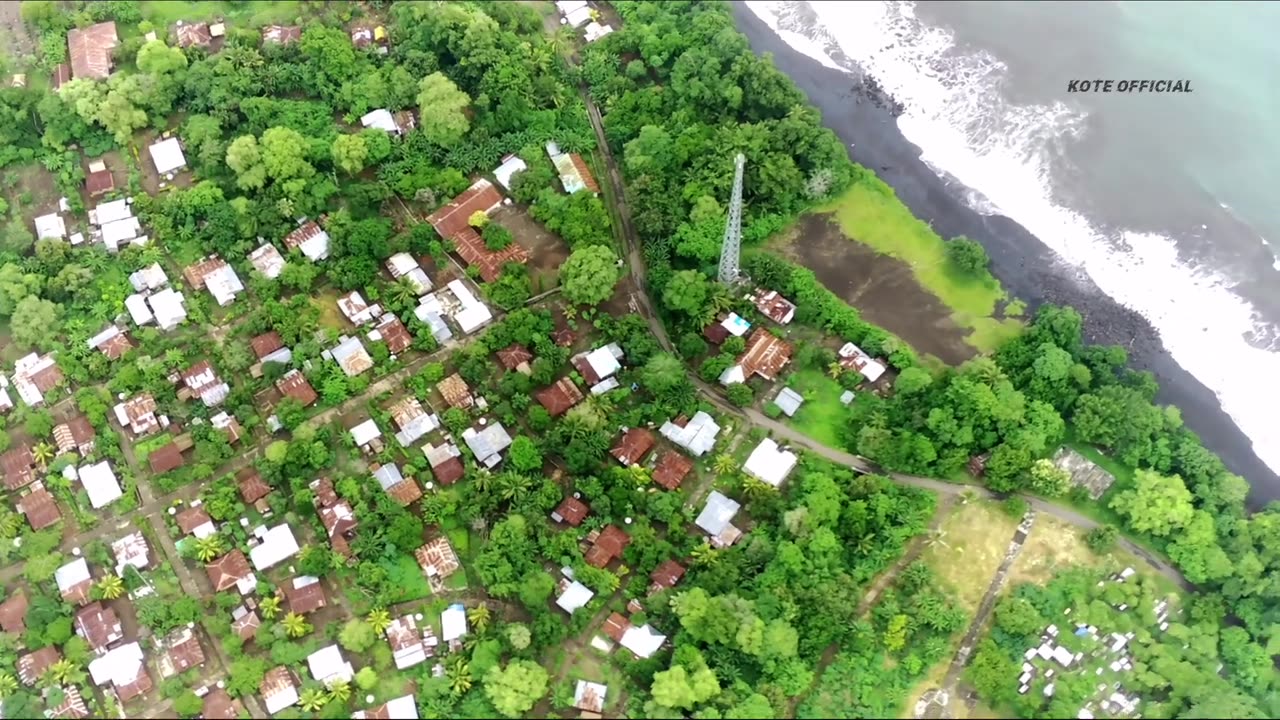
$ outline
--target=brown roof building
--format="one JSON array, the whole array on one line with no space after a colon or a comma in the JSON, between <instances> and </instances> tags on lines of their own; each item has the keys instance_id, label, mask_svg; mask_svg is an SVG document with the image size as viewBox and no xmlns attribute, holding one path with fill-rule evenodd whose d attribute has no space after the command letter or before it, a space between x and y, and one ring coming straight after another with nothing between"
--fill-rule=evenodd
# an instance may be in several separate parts
<instances>
[{"instance_id":1,"label":"brown roof building","mask_svg":"<svg viewBox=\"0 0 1280 720\"><path fill-rule=\"evenodd\" d=\"M190 507L176 514L175 520L180 532L184 535L192 534L195 529L202 526L207 523L212 523L212 519L203 507Z\"/></svg>"},{"instance_id":2,"label":"brown roof building","mask_svg":"<svg viewBox=\"0 0 1280 720\"><path fill-rule=\"evenodd\" d=\"M465 467L460 457L460 451L451 443L445 443L440 446L435 446L424 449L431 471L437 482L443 485L450 485L455 483L465 475Z\"/></svg>"},{"instance_id":3,"label":"brown roof building","mask_svg":"<svg viewBox=\"0 0 1280 720\"><path fill-rule=\"evenodd\" d=\"M180 20L175 27L176 43L179 48L187 48L195 46L206 47L212 42L212 36L209 24L204 22L188 23Z\"/></svg>"},{"instance_id":4,"label":"brown roof building","mask_svg":"<svg viewBox=\"0 0 1280 720\"><path fill-rule=\"evenodd\" d=\"M261 33L263 43L275 43L285 45L296 42L300 39L303 29L299 26L291 26L271 25L263 27Z\"/></svg>"},{"instance_id":5,"label":"brown roof building","mask_svg":"<svg viewBox=\"0 0 1280 720\"><path fill-rule=\"evenodd\" d=\"M94 650L105 650L110 644L123 639L123 631L121 623L113 610L99 601L95 601L78 610L75 617L75 626L78 634L82 636Z\"/></svg>"},{"instance_id":6,"label":"brown roof building","mask_svg":"<svg viewBox=\"0 0 1280 720\"><path fill-rule=\"evenodd\" d=\"M357 528L358 524L350 504L343 500L329 506L320 508L319 514L329 538L333 538L348 535Z\"/></svg>"},{"instance_id":7,"label":"brown roof building","mask_svg":"<svg viewBox=\"0 0 1280 720\"><path fill-rule=\"evenodd\" d=\"M0 454L0 469L4 474L4 483L6 488L11 491L17 490L30 484L35 481L35 461L29 446L24 445Z\"/></svg>"},{"instance_id":8,"label":"brown roof building","mask_svg":"<svg viewBox=\"0 0 1280 720\"><path fill-rule=\"evenodd\" d=\"M115 410L117 418L122 425L126 425L135 436L141 436L152 432L160 428L160 421L156 415L157 403L152 395L144 393L135 396L116 406Z\"/></svg>"},{"instance_id":9,"label":"brown roof building","mask_svg":"<svg viewBox=\"0 0 1280 720\"><path fill-rule=\"evenodd\" d=\"M116 360L121 358L130 350L134 347L127 334L123 332L119 332L99 344L97 349L105 355L110 360Z\"/></svg>"},{"instance_id":10,"label":"brown roof building","mask_svg":"<svg viewBox=\"0 0 1280 720\"><path fill-rule=\"evenodd\" d=\"M238 488L243 501L247 504L252 504L263 498L270 493L271 489L263 480L255 468L250 467L242 470L236 475Z\"/></svg>"},{"instance_id":11,"label":"brown roof building","mask_svg":"<svg viewBox=\"0 0 1280 720\"><path fill-rule=\"evenodd\" d=\"M205 656L197 635L191 628L184 627L174 631L158 643L164 650L157 663L160 673L163 678L171 677L203 664L205 660Z\"/></svg>"},{"instance_id":12,"label":"brown roof building","mask_svg":"<svg viewBox=\"0 0 1280 720\"><path fill-rule=\"evenodd\" d=\"M60 63L55 68L52 74L51 81L52 90L57 90L72 79L70 66L65 63Z\"/></svg>"},{"instance_id":13,"label":"brown roof building","mask_svg":"<svg viewBox=\"0 0 1280 720\"><path fill-rule=\"evenodd\" d=\"M339 498L336 493L332 481L328 478L322 478L312 481L310 486L315 504L321 508L331 507L339 502Z\"/></svg>"},{"instance_id":14,"label":"brown roof building","mask_svg":"<svg viewBox=\"0 0 1280 720\"><path fill-rule=\"evenodd\" d=\"M284 396L292 398L305 407L314 403L319 397L304 375L296 369L287 373L276 381L276 387Z\"/></svg>"},{"instance_id":15,"label":"brown roof building","mask_svg":"<svg viewBox=\"0 0 1280 720\"><path fill-rule=\"evenodd\" d=\"M266 673L259 687L260 693L270 706L271 698L284 694L291 694L296 698L296 685L293 675L286 666L277 666Z\"/></svg>"},{"instance_id":16,"label":"brown roof building","mask_svg":"<svg viewBox=\"0 0 1280 720\"><path fill-rule=\"evenodd\" d=\"M203 697L201 717L207 720L233 720L245 714L245 709L239 699L233 699L224 689L215 687Z\"/></svg>"},{"instance_id":17,"label":"brown roof building","mask_svg":"<svg viewBox=\"0 0 1280 720\"><path fill-rule=\"evenodd\" d=\"M234 587L241 581L253 575L248 560L240 549L235 549L207 565L206 569L210 582L214 588L215 592L221 592Z\"/></svg>"},{"instance_id":18,"label":"brown roof building","mask_svg":"<svg viewBox=\"0 0 1280 720\"><path fill-rule=\"evenodd\" d=\"M274 352L283 348L284 344L280 334L273 330L254 337L249 341L256 358L261 361Z\"/></svg>"},{"instance_id":19,"label":"brown roof building","mask_svg":"<svg viewBox=\"0 0 1280 720\"><path fill-rule=\"evenodd\" d=\"M502 194L487 180L482 179L477 181L469 188L446 205L430 215L427 220L442 238L451 240L460 232L470 228L469 219L476 212L487 212L501 204Z\"/></svg>"},{"instance_id":20,"label":"brown roof building","mask_svg":"<svg viewBox=\"0 0 1280 720\"><path fill-rule=\"evenodd\" d=\"M730 331L722 322L718 321L705 327L702 334L708 341L717 346L722 344L727 340L730 335Z\"/></svg>"},{"instance_id":21,"label":"brown roof building","mask_svg":"<svg viewBox=\"0 0 1280 720\"><path fill-rule=\"evenodd\" d=\"M562 522L576 527L581 524L589 512L589 506L577 498L570 496L564 499L551 514L551 518L557 522Z\"/></svg>"},{"instance_id":22,"label":"brown roof building","mask_svg":"<svg viewBox=\"0 0 1280 720\"><path fill-rule=\"evenodd\" d=\"M573 381L567 377L562 377L553 384L535 393L535 398L547 411L553 417L559 417L583 399L583 394Z\"/></svg>"},{"instance_id":23,"label":"brown roof building","mask_svg":"<svg viewBox=\"0 0 1280 720\"><path fill-rule=\"evenodd\" d=\"M181 467L184 463L181 451L173 441L151 452L148 456L148 462L153 473L160 474L168 472Z\"/></svg>"},{"instance_id":24,"label":"brown roof building","mask_svg":"<svg viewBox=\"0 0 1280 720\"><path fill-rule=\"evenodd\" d=\"M529 364L533 359L532 353L522 345L514 344L498 351L497 356L500 364L508 371L517 371L528 375L531 371Z\"/></svg>"},{"instance_id":25,"label":"brown roof building","mask_svg":"<svg viewBox=\"0 0 1280 720\"><path fill-rule=\"evenodd\" d=\"M21 499L17 506L19 511L25 515L33 530L40 530L52 526L62 518L54 497L43 487L30 493Z\"/></svg>"},{"instance_id":26,"label":"brown roof building","mask_svg":"<svg viewBox=\"0 0 1280 720\"><path fill-rule=\"evenodd\" d=\"M100 160L89 165L89 170L86 174L85 185L86 191L90 198L98 198L115 189L114 177L111 171Z\"/></svg>"},{"instance_id":27,"label":"brown roof building","mask_svg":"<svg viewBox=\"0 0 1280 720\"><path fill-rule=\"evenodd\" d=\"M584 558L589 565L598 568L604 568L616 558L621 558L623 552L632 539L615 525L608 525L597 533L595 532L588 536L588 540L592 543Z\"/></svg>"},{"instance_id":28,"label":"brown roof building","mask_svg":"<svg viewBox=\"0 0 1280 720\"><path fill-rule=\"evenodd\" d=\"M288 612L300 614L308 614L326 606L326 599L323 588L317 577L295 577L295 578L282 584L279 589L284 597Z\"/></svg>"},{"instance_id":29,"label":"brown roof building","mask_svg":"<svg viewBox=\"0 0 1280 720\"><path fill-rule=\"evenodd\" d=\"M389 312L383 314L374 325L374 329L386 344L390 353L394 354L401 353L410 348L413 341L413 337L405 326L397 316Z\"/></svg>"},{"instance_id":30,"label":"brown roof building","mask_svg":"<svg viewBox=\"0 0 1280 720\"><path fill-rule=\"evenodd\" d=\"M60 455L76 451L83 456L92 453L95 448L96 431L86 416L78 415L66 422L54 427L53 436Z\"/></svg>"},{"instance_id":31,"label":"brown roof building","mask_svg":"<svg viewBox=\"0 0 1280 720\"><path fill-rule=\"evenodd\" d=\"M790 360L793 346L760 327L751 334L745 351L739 362L745 378L757 375L771 382Z\"/></svg>"},{"instance_id":32,"label":"brown roof building","mask_svg":"<svg viewBox=\"0 0 1280 720\"><path fill-rule=\"evenodd\" d=\"M613 612L606 620L601 629L604 634L612 639L616 642L620 642L626 631L632 627L631 622L619 613Z\"/></svg>"},{"instance_id":33,"label":"brown roof building","mask_svg":"<svg viewBox=\"0 0 1280 720\"><path fill-rule=\"evenodd\" d=\"M466 409L474 406L474 399L467 384L458 373L454 373L437 383L437 389L450 407Z\"/></svg>"},{"instance_id":34,"label":"brown roof building","mask_svg":"<svg viewBox=\"0 0 1280 720\"><path fill-rule=\"evenodd\" d=\"M104 79L110 76L113 64L112 53L119 42L115 23L110 21L95 24L84 28L74 28L68 31L67 39L72 78Z\"/></svg>"},{"instance_id":35,"label":"brown roof building","mask_svg":"<svg viewBox=\"0 0 1280 720\"><path fill-rule=\"evenodd\" d=\"M243 641L247 642L255 639L257 630L261 625L261 619L255 610L250 610L242 606L233 611L233 620L231 624L231 630L237 634Z\"/></svg>"},{"instance_id":36,"label":"brown roof building","mask_svg":"<svg viewBox=\"0 0 1280 720\"><path fill-rule=\"evenodd\" d=\"M692 460L673 450L668 450L660 458L654 469L652 475L654 482L669 490L674 490L678 489L683 479L692 470L693 464Z\"/></svg>"},{"instance_id":37,"label":"brown roof building","mask_svg":"<svg viewBox=\"0 0 1280 720\"><path fill-rule=\"evenodd\" d=\"M473 228L465 227L452 238L457 253L469 266L475 266L484 282L493 282L499 278L503 266L509 263L524 264L528 262L529 256L526 250L516 242L512 242L502 250L496 251L488 249L482 236Z\"/></svg>"},{"instance_id":38,"label":"brown roof building","mask_svg":"<svg viewBox=\"0 0 1280 720\"><path fill-rule=\"evenodd\" d=\"M680 580L686 572L685 568L674 560L665 560L650 575L651 582L650 593L674 587Z\"/></svg>"},{"instance_id":39,"label":"brown roof building","mask_svg":"<svg viewBox=\"0 0 1280 720\"><path fill-rule=\"evenodd\" d=\"M459 561L446 536L440 536L417 549L414 554L425 574L430 578L444 579L459 569Z\"/></svg>"},{"instance_id":40,"label":"brown roof building","mask_svg":"<svg viewBox=\"0 0 1280 720\"><path fill-rule=\"evenodd\" d=\"M27 686L34 686L40 678L50 666L62 659L60 652L54 647L50 646L35 651L22 656L17 662L19 679Z\"/></svg>"},{"instance_id":41,"label":"brown roof building","mask_svg":"<svg viewBox=\"0 0 1280 720\"><path fill-rule=\"evenodd\" d=\"M7 598L0 606L0 630L9 633L25 633L25 617L29 604L24 592L19 590Z\"/></svg>"},{"instance_id":42,"label":"brown roof building","mask_svg":"<svg viewBox=\"0 0 1280 720\"><path fill-rule=\"evenodd\" d=\"M89 716L89 711L77 686L73 685L68 685L61 688L64 692L64 698L62 703L56 707L51 707L45 710L45 717L51 720L58 720L65 718L72 720L78 720ZM43 696L47 701L52 688L44 690Z\"/></svg>"},{"instance_id":43,"label":"brown roof building","mask_svg":"<svg viewBox=\"0 0 1280 720\"><path fill-rule=\"evenodd\" d=\"M139 663L136 677L131 681L123 685L114 685L115 694L121 704L126 703L135 698L148 692L153 689L153 683L146 669L146 663Z\"/></svg>"},{"instance_id":44,"label":"brown roof building","mask_svg":"<svg viewBox=\"0 0 1280 720\"><path fill-rule=\"evenodd\" d=\"M610 452L620 463L626 466L641 463L654 446L655 442L653 434L645 428L629 428L623 434Z\"/></svg>"},{"instance_id":45,"label":"brown roof building","mask_svg":"<svg viewBox=\"0 0 1280 720\"><path fill-rule=\"evenodd\" d=\"M748 295L748 299L752 302L760 313L780 324L787 324L792 320L796 311L795 305L776 291L757 288L754 293Z\"/></svg>"}]
</instances>

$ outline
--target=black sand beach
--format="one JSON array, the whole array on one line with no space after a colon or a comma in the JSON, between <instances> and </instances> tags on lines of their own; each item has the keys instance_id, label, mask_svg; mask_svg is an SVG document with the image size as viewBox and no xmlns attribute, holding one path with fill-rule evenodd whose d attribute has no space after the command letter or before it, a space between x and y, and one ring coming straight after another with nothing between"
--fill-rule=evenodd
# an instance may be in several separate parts
<instances>
[{"instance_id":1,"label":"black sand beach","mask_svg":"<svg viewBox=\"0 0 1280 720\"><path fill-rule=\"evenodd\" d=\"M822 113L825 123L849 145L852 159L873 170L892 187L907 206L945 238L964 235L982 243L992 258L991 269L1009 292L1032 306L1047 302L1073 306L1084 316L1086 337L1091 342L1126 346L1133 366L1153 372L1161 386L1159 401L1180 407L1186 425L1197 433L1209 449L1219 454L1230 469L1250 481L1249 506L1255 509L1280 498L1280 478L1253 453L1251 442L1220 407L1214 394L1178 365L1166 351L1157 333L1143 317L1111 300L1086 278L1063 266L1052 251L1021 226L1005 217L986 217L970 209L920 158L920 150L900 134L891 104L873 84L848 73L828 68L792 49L742 4L732 3L735 20L757 54L773 53L775 65L792 79Z\"/></svg>"}]
</instances>

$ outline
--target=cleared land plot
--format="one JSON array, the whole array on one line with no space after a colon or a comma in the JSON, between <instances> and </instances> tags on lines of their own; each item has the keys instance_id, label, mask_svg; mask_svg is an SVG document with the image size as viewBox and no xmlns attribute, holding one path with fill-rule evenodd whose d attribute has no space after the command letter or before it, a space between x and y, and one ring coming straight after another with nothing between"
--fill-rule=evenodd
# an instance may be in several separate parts
<instances>
[{"instance_id":1,"label":"cleared land plot","mask_svg":"<svg viewBox=\"0 0 1280 720\"><path fill-rule=\"evenodd\" d=\"M944 522L934 540L921 557L934 571L940 581L948 585L958 604L972 617L1004 557L1019 521L1006 515L995 502L974 500L955 508Z\"/></svg>"},{"instance_id":2,"label":"cleared land plot","mask_svg":"<svg viewBox=\"0 0 1280 720\"><path fill-rule=\"evenodd\" d=\"M788 376L784 384L804 396L805 401L789 421L795 428L828 446L838 448L843 447L843 430L848 409L839 401L844 388L835 380L817 369L806 369Z\"/></svg>"},{"instance_id":3,"label":"cleared land plot","mask_svg":"<svg viewBox=\"0 0 1280 720\"><path fill-rule=\"evenodd\" d=\"M558 284L559 269L569 257L569 249L566 243L558 236L550 232L530 216L525 208L512 205L501 207L492 214L492 221L508 230L516 242L528 251L530 258L528 265L534 285L533 290L536 293L551 289Z\"/></svg>"}]
</instances>

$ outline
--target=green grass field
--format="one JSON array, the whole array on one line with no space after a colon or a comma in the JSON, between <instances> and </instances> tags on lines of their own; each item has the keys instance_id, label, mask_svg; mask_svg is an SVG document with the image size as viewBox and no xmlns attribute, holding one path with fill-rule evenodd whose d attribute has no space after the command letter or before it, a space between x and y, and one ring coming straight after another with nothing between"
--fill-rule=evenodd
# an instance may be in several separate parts
<instances>
[{"instance_id":1,"label":"green grass field","mask_svg":"<svg viewBox=\"0 0 1280 720\"><path fill-rule=\"evenodd\" d=\"M815 211L832 213L846 235L883 254L903 260L912 266L914 275L923 287L935 295L952 310L956 324L971 330L966 342L982 352L990 352L1005 340L1016 335L1023 325L1015 319L1000 320L994 317L997 304L1007 296L997 280L987 272L981 277L971 277L956 272L946 260L943 240L929 225L917 218L886 186L884 194L864 182L852 186L840 196Z\"/></svg>"},{"instance_id":2,"label":"green grass field","mask_svg":"<svg viewBox=\"0 0 1280 720\"><path fill-rule=\"evenodd\" d=\"M234 3L221 1L197 2L184 2L169 0L144 0L140 4L143 17L158 26L168 27L180 20L191 22L212 20L221 18L237 25L255 28L263 25L290 23L301 14L300 3L295 0L275 2L262 0Z\"/></svg>"},{"instance_id":3,"label":"green grass field","mask_svg":"<svg viewBox=\"0 0 1280 720\"><path fill-rule=\"evenodd\" d=\"M805 369L791 375L787 380L787 385L801 394L806 399L789 423L801 431L828 446L835 448L843 448L843 429L847 412L839 399L844 389L838 382L817 369Z\"/></svg>"}]
</instances>

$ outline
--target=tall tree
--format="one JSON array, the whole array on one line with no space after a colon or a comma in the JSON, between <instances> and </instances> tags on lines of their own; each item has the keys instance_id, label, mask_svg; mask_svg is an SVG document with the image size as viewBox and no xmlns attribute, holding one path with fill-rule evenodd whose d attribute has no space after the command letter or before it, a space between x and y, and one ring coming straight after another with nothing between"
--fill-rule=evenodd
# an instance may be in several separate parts
<instances>
[{"instance_id":1,"label":"tall tree","mask_svg":"<svg viewBox=\"0 0 1280 720\"><path fill-rule=\"evenodd\" d=\"M611 297L619 278L619 271L617 265L618 258L611 248L601 245L589 245L575 249L561 268L561 283L564 296L576 304L595 306Z\"/></svg>"},{"instance_id":2,"label":"tall tree","mask_svg":"<svg viewBox=\"0 0 1280 720\"><path fill-rule=\"evenodd\" d=\"M432 142L445 147L455 145L467 134L470 124L466 113L472 99L457 87L449 78L438 71L423 78L418 85L417 103L420 109L420 130Z\"/></svg>"}]
</instances>

